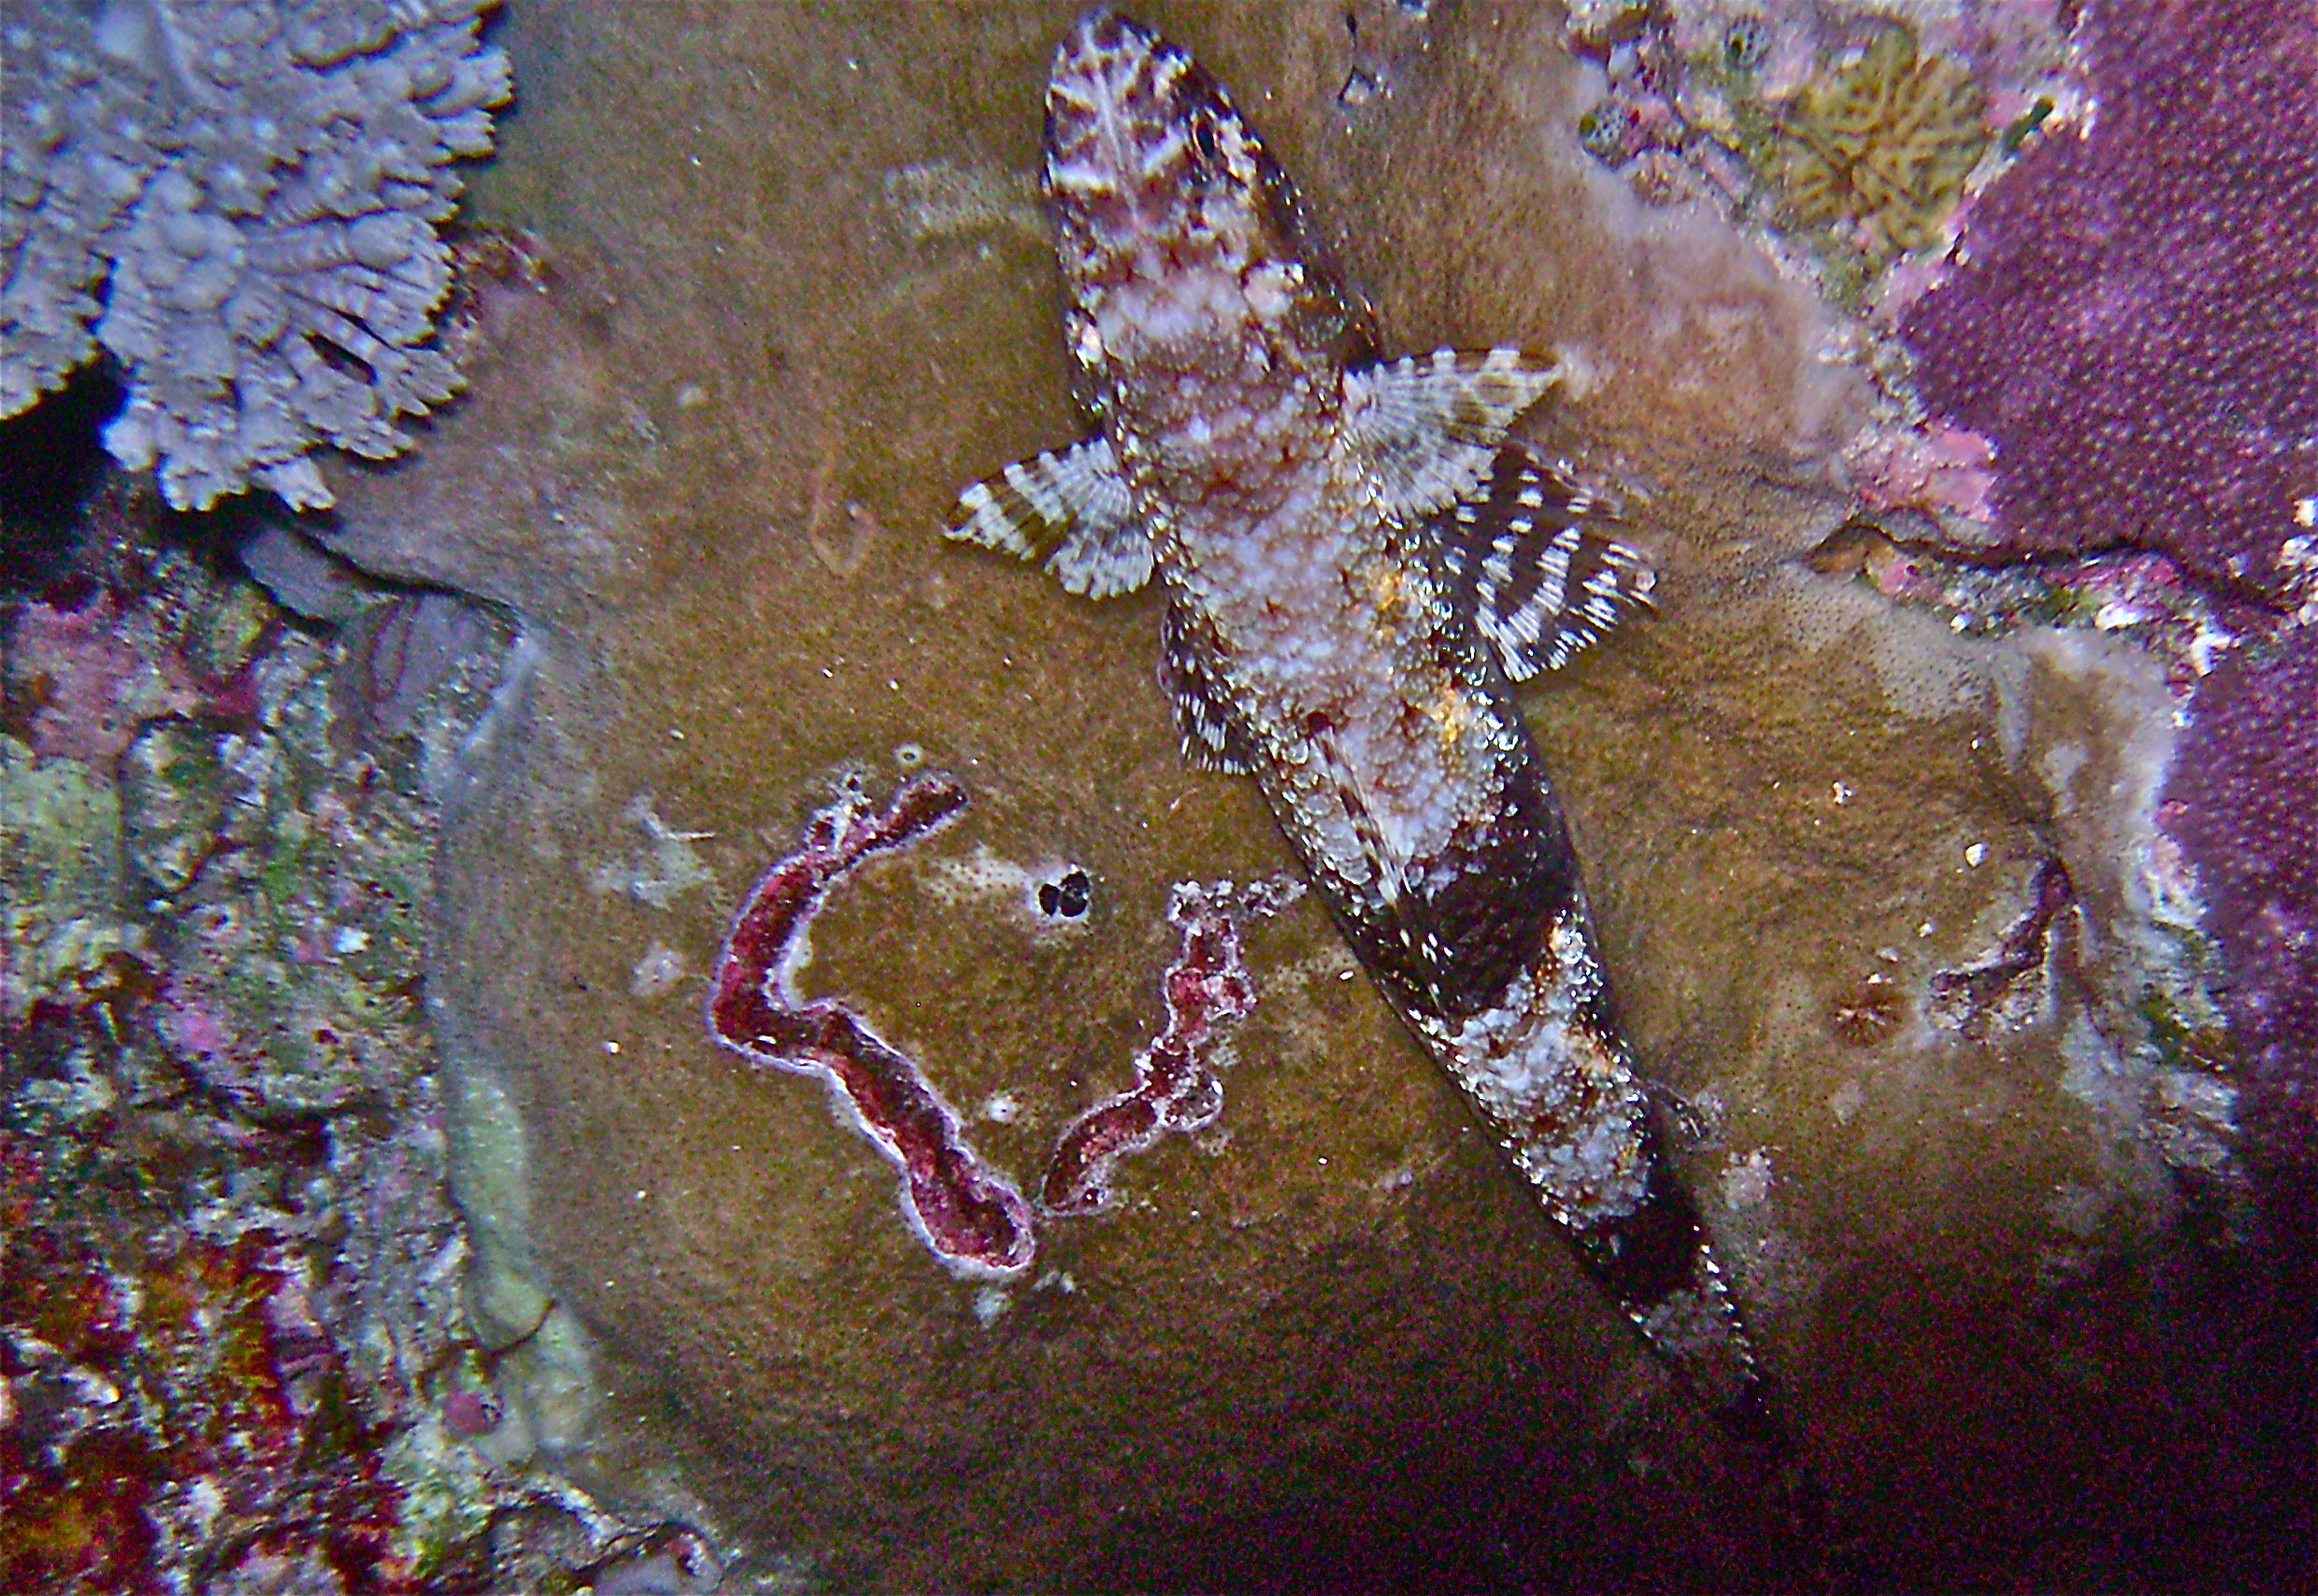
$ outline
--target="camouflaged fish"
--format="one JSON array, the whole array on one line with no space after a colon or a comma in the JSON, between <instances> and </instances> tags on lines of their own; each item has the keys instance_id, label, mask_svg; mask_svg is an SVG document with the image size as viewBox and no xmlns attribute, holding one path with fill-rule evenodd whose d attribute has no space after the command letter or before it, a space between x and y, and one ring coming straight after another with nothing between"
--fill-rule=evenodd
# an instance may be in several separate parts
<instances>
[{"instance_id":1,"label":"camouflaged fish","mask_svg":"<svg viewBox=\"0 0 2318 1596\"><path fill-rule=\"evenodd\" d=\"M1083 17L1059 50L1047 93L1046 180L1069 292L1066 333L1101 432L1075 448L1020 463L964 492L950 535L1043 562L1069 591L1099 597L1135 591L1156 572L1166 591L1161 673L1191 762L1257 778L1286 837L1367 971L1428 1050L1464 1088L1593 1271L1706 1405L1732 1416L1757 1401L1755 1363L1694 1210L1659 1159L1640 1087L1610 1020L1577 856L1510 688L1593 640L1649 593L1650 568L1602 531L1599 506L1505 434L1558 380L1555 365L1507 349L1378 361L1364 315L1303 249L1294 192L1220 88L1185 52L1116 14Z\"/></svg>"}]
</instances>

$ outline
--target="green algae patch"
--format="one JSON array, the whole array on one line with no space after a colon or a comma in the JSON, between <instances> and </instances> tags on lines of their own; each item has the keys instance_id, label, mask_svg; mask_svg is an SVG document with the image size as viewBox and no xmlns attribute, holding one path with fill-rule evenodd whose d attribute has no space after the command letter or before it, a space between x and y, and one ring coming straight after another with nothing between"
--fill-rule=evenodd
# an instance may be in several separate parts
<instances>
[{"instance_id":1,"label":"green algae patch","mask_svg":"<svg viewBox=\"0 0 2318 1596\"><path fill-rule=\"evenodd\" d=\"M76 760L39 761L25 742L0 734L0 870L10 883L44 882L44 891L11 891L6 903L5 986L0 988L0 1011L11 1024L21 1020L36 999L98 975L108 957L136 952L143 947L147 929L121 912L123 877L119 791Z\"/></svg>"},{"instance_id":2,"label":"green algae patch","mask_svg":"<svg viewBox=\"0 0 2318 1596\"><path fill-rule=\"evenodd\" d=\"M160 720L141 733L125 752L122 770L122 832L128 857L147 881L165 893L182 891L193 879L213 843L224 812L225 784L218 761L217 737L184 720Z\"/></svg>"}]
</instances>

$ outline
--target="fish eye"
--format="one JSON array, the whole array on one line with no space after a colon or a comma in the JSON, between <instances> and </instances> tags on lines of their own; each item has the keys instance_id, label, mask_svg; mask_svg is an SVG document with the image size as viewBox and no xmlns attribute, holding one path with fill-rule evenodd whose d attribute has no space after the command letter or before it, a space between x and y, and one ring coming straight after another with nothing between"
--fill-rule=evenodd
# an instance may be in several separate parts
<instances>
[{"instance_id":1,"label":"fish eye","mask_svg":"<svg viewBox=\"0 0 2318 1596\"><path fill-rule=\"evenodd\" d=\"M1220 160L1220 150L1216 129L1211 119L1203 116L1194 121L1190 130L1190 136L1195 150L1205 163L1213 164Z\"/></svg>"}]
</instances>

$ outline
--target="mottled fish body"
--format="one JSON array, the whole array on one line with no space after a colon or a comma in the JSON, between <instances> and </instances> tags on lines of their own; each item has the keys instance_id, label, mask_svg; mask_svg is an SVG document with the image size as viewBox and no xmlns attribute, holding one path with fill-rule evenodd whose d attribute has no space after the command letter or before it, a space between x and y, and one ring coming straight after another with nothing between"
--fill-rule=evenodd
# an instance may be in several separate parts
<instances>
[{"instance_id":1,"label":"mottled fish body","mask_svg":"<svg viewBox=\"0 0 2318 1596\"><path fill-rule=\"evenodd\" d=\"M1301 248L1294 193L1220 87L1184 51L1112 13L1079 21L1058 53L1047 93L1047 185L1070 298L1066 332L1101 432L1074 449L1020 463L966 492L951 534L1043 561L1069 591L1107 597L1159 577L1166 595L1161 675L1194 763L1254 776L1308 875L1371 976L1428 1050L1461 1084L1585 1261L1702 1402L1729 1415L1757 1402L1755 1361L1695 1212L1659 1158L1640 1087L1610 1015L1577 856L1510 686L1590 642L1650 591L1648 565L1605 534L1599 506L1505 434L1556 381L1556 366L1507 349L1378 362L1364 315Z\"/></svg>"}]
</instances>

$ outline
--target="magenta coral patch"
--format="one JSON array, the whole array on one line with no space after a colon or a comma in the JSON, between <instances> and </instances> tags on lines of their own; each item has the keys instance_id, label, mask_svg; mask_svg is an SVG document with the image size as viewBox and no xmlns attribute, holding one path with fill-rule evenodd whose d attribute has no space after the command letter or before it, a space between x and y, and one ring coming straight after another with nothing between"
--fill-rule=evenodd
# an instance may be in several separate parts
<instances>
[{"instance_id":1,"label":"magenta coral patch","mask_svg":"<svg viewBox=\"0 0 2318 1596\"><path fill-rule=\"evenodd\" d=\"M2053 132L1984 192L1971 211L1953 277L1910 309L1900 330L1919 357L1917 383L1931 410L1994 441L1996 514L2010 547L2049 554L2126 547L2164 551L2211 589L2276 603L2288 595L2280 548L2295 531L2291 506L2318 481L2318 12L2305 0L2245 0L2223 7L2174 0L2119 0L2085 10L2080 36L2097 104L2084 129Z\"/></svg>"},{"instance_id":2,"label":"magenta coral patch","mask_svg":"<svg viewBox=\"0 0 2318 1596\"><path fill-rule=\"evenodd\" d=\"M2318 1154L2318 631L2296 631L2272 661L2239 652L2227 657L2201 687L2168 783L2161 818L2196 865L2208 910L2203 925L2221 944L2230 975L2224 1000L2234 1037L2257 1089L2275 1104L2293 1107L2294 1138Z\"/></svg>"},{"instance_id":3,"label":"magenta coral patch","mask_svg":"<svg viewBox=\"0 0 2318 1596\"><path fill-rule=\"evenodd\" d=\"M1238 920L1241 912L1270 913L1301 889L1261 884L1236 895L1228 881L1210 888L1186 881L1173 888L1167 919L1184 933L1180 953L1162 978L1168 1023L1135 1061L1134 1085L1125 1092L1095 1105L1065 1130L1048 1167L1041 1193L1042 1206L1057 1215L1087 1215L1104 1208L1111 1197L1110 1181L1120 1158L1152 1147L1164 1134L1198 1130L1213 1122L1223 1108L1223 1087L1213 1066L1212 1047L1222 1028L1245 1017L1255 1004L1254 985L1242 958Z\"/></svg>"},{"instance_id":4,"label":"magenta coral patch","mask_svg":"<svg viewBox=\"0 0 2318 1596\"><path fill-rule=\"evenodd\" d=\"M1029 1204L1004 1177L985 1165L961 1134L957 1114L937 1095L913 1061L878 1034L863 1017L836 999L805 1000L794 979L806 958L808 929L832 889L869 857L904 848L952 821L967 802L964 788L945 776L926 775L906 783L881 811L873 811L857 785L810 819L798 851L779 862L757 887L732 928L718 965L707 1015L715 1038L758 1065L821 1076L864 1132L902 1171L904 1213L937 1257L962 1274L1008 1277L1028 1267L1036 1247Z\"/></svg>"}]
</instances>

